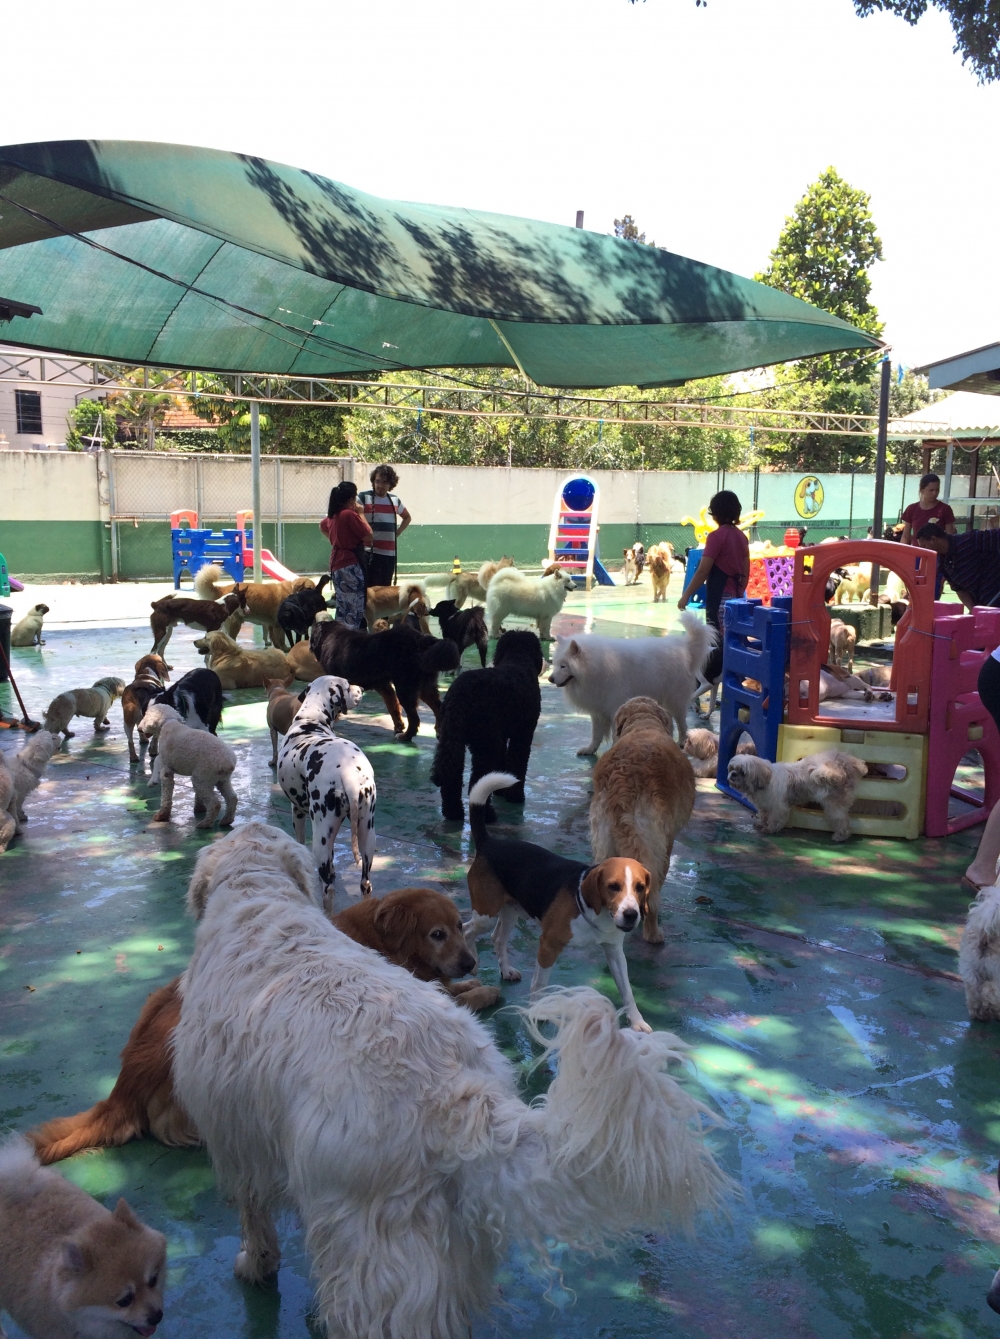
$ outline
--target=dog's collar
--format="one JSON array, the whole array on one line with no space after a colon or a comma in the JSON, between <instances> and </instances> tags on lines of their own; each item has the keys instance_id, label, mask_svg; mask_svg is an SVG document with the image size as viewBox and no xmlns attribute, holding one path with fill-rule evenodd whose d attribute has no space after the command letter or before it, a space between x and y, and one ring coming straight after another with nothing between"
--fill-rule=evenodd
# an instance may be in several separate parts
<instances>
[{"instance_id":1,"label":"dog's collar","mask_svg":"<svg viewBox=\"0 0 1000 1339\"><path fill-rule=\"evenodd\" d=\"M582 886L586 877L596 866L592 865L584 869L581 873L575 893L575 899L576 907L586 923L594 929L598 929L598 916L585 902L582 895Z\"/></svg>"}]
</instances>

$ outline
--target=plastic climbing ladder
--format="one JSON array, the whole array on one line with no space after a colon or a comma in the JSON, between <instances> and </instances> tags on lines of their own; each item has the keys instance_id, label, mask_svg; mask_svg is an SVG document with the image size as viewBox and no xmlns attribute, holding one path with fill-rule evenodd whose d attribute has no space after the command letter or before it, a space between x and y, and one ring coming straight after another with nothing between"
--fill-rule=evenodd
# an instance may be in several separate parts
<instances>
[{"instance_id":1,"label":"plastic climbing ladder","mask_svg":"<svg viewBox=\"0 0 1000 1339\"><path fill-rule=\"evenodd\" d=\"M583 579L589 592L595 575L599 584L611 586L614 582L600 561L598 531L600 489L598 484L587 476L573 476L558 487L555 493L548 548L549 561L570 570L575 579Z\"/></svg>"}]
</instances>

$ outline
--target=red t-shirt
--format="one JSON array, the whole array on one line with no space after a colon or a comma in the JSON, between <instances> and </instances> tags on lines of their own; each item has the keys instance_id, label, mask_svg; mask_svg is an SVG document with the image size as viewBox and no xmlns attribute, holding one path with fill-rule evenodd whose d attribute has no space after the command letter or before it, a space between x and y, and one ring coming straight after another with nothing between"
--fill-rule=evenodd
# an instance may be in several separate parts
<instances>
[{"instance_id":1,"label":"red t-shirt","mask_svg":"<svg viewBox=\"0 0 1000 1339\"><path fill-rule=\"evenodd\" d=\"M358 563L358 559L355 551L359 545L370 540L372 533L370 526L351 506L346 506L333 518L324 518L320 523L320 529L331 542L330 572Z\"/></svg>"},{"instance_id":2,"label":"red t-shirt","mask_svg":"<svg viewBox=\"0 0 1000 1339\"><path fill-rule=\"evenodd\" d=\"M704 555L729 576L721 598L726 599L741 596L746 586L746 574L749 570L749 542L745 534L734 525L724 524L710 532L705 542Z\"/></svg>"},{"instance_id":3,"label":"red t-shirt","mask_svg":"<svg viewBox=\"0 0 1000 1339\"><path fill-rule=\"evenodd\" d=\"M933 522L944 528L950 524L955 524L955 517L952 509L945 501L937 500L930 510L924 510L918 501L913 503L904 510L902 517L903 521L911 526L912 534L914 539L922 526Z\"/></svg>"}]
</instances>

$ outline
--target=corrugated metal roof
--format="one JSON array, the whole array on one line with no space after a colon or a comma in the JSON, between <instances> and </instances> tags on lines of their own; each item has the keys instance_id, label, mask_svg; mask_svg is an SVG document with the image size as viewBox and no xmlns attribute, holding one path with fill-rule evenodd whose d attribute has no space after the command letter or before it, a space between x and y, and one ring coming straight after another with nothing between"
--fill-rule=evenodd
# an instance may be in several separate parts
<instances>
[{"instance_id":1,"label":"corrugated metal roof","mask_svg":"<svg viewBox=\"0 0 1000 1339\"><path fill-rule=\"evenodd\" d=\"M967 439L1000 437L1000 397L958 391L902 418L893 420L889 424L890 435L921 437L932 439Z\"/></svg>"}]
</instances>

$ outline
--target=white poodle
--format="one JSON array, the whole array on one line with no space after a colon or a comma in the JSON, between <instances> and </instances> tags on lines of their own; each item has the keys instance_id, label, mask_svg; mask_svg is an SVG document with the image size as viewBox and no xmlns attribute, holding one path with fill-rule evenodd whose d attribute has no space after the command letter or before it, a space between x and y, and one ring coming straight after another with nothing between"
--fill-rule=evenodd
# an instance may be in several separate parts
<instances>
[{"instance_id":1,"label":"white poodle","mask_svg":"<svg viewBox=\"0 0 1000 1339\"><path fill-rule=\"evenodd\" d=\"M698 1212L716 1208L732 1188L701 1137L712 1116L665 1072L686 1049L672 1034L623 1031L611 1002L588 987L555 991L540 998L526 1014L529 1035L556 1075L546 1095L527 1106L517 1094L515 1071L481 1023L434 985L420 981L335 929L322 913L320 885L307 853L279 829L254 821L199 852L188 895L188 908L200 919L174 1038L173 1077L176 1095L204 1137L222 1193L237 1201L244 1238L234 1266L237 1278L260 1283L281 1261L274 1216L290 1207L298 1212L316 1280L318 1325L332 1338L454 1339L469 1332L470 1314L494 1302L494 1272L514 1240L545 1250L551 1240L595 1250L616 1238L690 1223Z\"/></svg>"},{"instance_id":2,"label":"white poodle","mask_svg":"<svg viewBox=\"0 0 1000 1339\"><path fill-rule=\"evenodd\" d=\"M149 706L138 727L141 738L157 740L161 804L154 821L169 822L171 815L175 774L190 775L195 797L194 812L204 814L195 827L202 829L212 828L223 806L214 793L218 790L226 803L220 826L231 826L239 801L230 781L238 759L233 749L215 735L186 725L177 711L165 703L154 703Z\"/></svg>"},{"instance_id":3,"label":"white poodle","mask_svg":"<svg viewBox=\"0 0 1000 1339\"><path fill-rule=\"evenodd\" d=\"M375 852L374 812L377 798L373 766L360 748L335 733L333 727L339 715L358 705L363 690L336 676L323 675L312 682L283 740L278 753L278 781L292 805L296 840L304 843L306 816L312 820L312 853L325 889L331 897L334 884L334 842L345 818L349 818L355 863L361 864L361 894L366 896L371 894L370 872Z\"/></svg>"},{"instance_id":4,"label":"white poodle","mask_svg":"<svg viewBox=\"0 0 1000 1339\"><path fill-rule=\"evenodd\" d=\"M486 589L486 614L489 638L496 638L500 636L503 619L512 614L537 620L539 638L549 639L553 617L561 611L568 592L573 586L573 577L561 569L539 578L530 577L515 567L503 567L493 574Z\"/></svg>"},{"instance_id":5,"label":"white poodle","mask_svg":"<svg viewBox=\"0 0 1000 1339\"><path fill-rule=\"evenodd\" d=\"M28 820L23 807L26 796L38 786L45 768L59 745L59 735L40 729L30 736L26 744L14 757L9 759L0 752L0 853L6 850L12 837L20 834L22 824Z\"/></svg>"},{"instance_id":6,"label":"white poodle","mask_svg":"<svg viewBox=\"0 0 1000 1339\"><path fill-rule=\"evenodd\" d=\"M747 755L734 757L728 765L728 783L734 789L745 795L758 810L757 826L762 833L777 834L786 824L793 806L817 803L833 826L833 842L847 841L849 834L849 815L857 782L868 773L865 763L851 755L834 750L828 750L789 764L773 762Z\"/></svg>"},{"instance_id":7,"label":"white poodle","mask_svg":"<svg viewBox=\"0 0 1000 1339\"><path fill-rule=\"evenodd\" d=\"M971 905L960 945L959 969L964 984L969 1015L973 1019L985 1021L1000 1021L1000 885L983 887Z\"/></svg>"}]
</instances>

